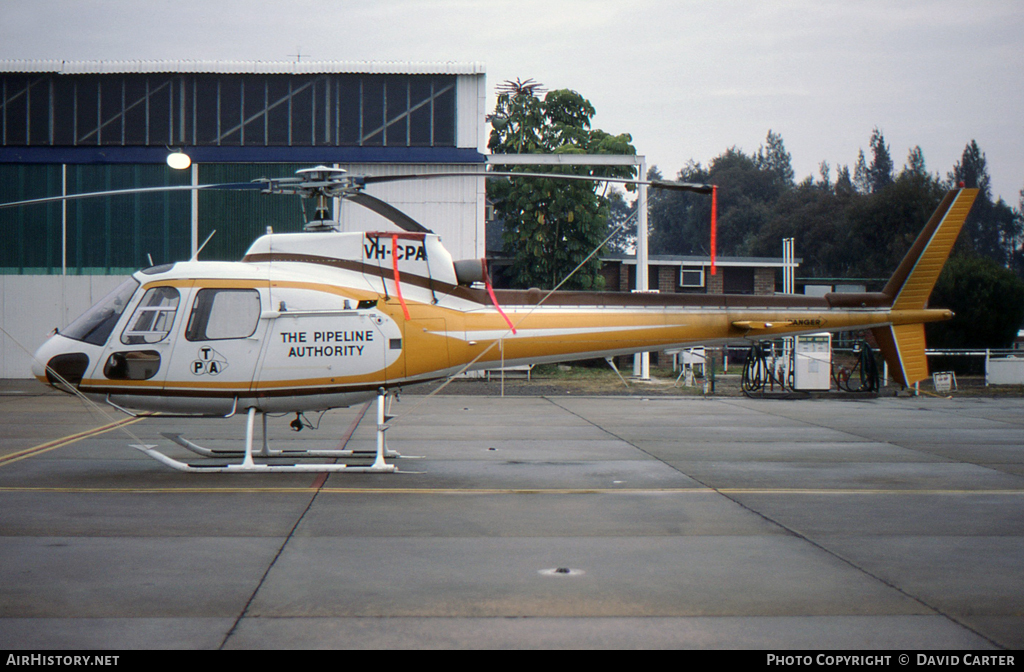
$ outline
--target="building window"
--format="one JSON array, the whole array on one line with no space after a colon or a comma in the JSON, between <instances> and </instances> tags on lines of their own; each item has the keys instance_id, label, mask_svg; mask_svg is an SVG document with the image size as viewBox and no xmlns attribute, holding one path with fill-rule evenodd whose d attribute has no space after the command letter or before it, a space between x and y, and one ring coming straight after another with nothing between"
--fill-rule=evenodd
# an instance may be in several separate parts
<instances>
[{"instance_id":1,"label":"building window","mask_svg":"<svg viewBox=\"0 0 1024 672\"><path fill-rule=\"evenodd\" d=\"M723 292L729 294L755 294L755 269L751 267L723 267Z\"/></svg>"},{"instance_id":2,"label":"building window","mask_svg":"<svg viewBox=\"0 0 1024 672\"><path fill-rule=\"evenodd\" d=\"M117 74L77 75L0 73L0 146L324 146L449 147L455 145L455 76L326 74L318 75Z\"/></svg>"},{"instance_id":3,"label":"building window","mask_svg":"<svg viewBox=\"0 0 1024 672\"><path fill-rule=\"evenodd\" d=\"M705 285L704 266L696 266L692 267L682 266L680 274L680 286L684 288L703 288Z\"/></svg>"}]
</instances>

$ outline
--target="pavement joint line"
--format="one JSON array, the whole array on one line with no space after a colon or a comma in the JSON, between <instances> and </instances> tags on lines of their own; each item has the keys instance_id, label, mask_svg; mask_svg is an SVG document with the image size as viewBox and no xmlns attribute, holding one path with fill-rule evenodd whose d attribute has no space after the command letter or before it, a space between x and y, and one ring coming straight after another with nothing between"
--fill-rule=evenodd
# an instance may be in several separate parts
<instances>
[{"instance_id":1,"label":"pavement joint line","mask_svg":"<svg viewBox=\"0 0 1024 672\"><path fill-rule=\"evenodd\" d=\"M318 492L326 494L430 495L559 494L573 495L584 494L714 494L710 488L620 489L582 488L438 488L363 488L321 487ZM228 487L220 488L212 487L202 488L192 487L170 488L124 487L118 488L51 487L39 486L0 486L0 493L9 492L59 493L80 494L307 494L311 492L308 486L251 488Z\"/></svg>"},{"instance_id":2,"label":"pavement joint line","mask_svg":"<svg viewBox=\"0 0 1024 672\"><path fill-rule=\"evenodd\" d=\"M628 495L649 494L711 494L734 495L832 495L839 496L862 495L939 496L1024 496L1024 490L906 489L849 489L723 488L700 487L684 488L383 488L322 487L317 491L326 494L409 495L541 495L624 494ZM188 487L172 488L134 487L107 488L25 486L0 486L1 493L126 494L310 494L309 486L281 487Z\"/></svg>"},{"instance_id":3,"label":"pavement joint line","mask_svg":"<svg viewBox=\"0 0 1024 672\"><path fill-rule=\"evenodd\" d=\"M372 400L366 402L355 418L354 418L346 432L340 440L336 449L340 451L345 449L354 433L364 417L372 402ZM330 474L326 471L320 473L313 481L309 488L318 491L323 488ZM333 462L337 464L337 458Z\"/></svg>"},{"instance_id":4,"label":"pavement joint line","mask_svg":"<svg viewBox=\"0 0 1024 672\"><path fill-rule=\"evenodd\" d=\"M0 457L0 466L12 463L62 447L86 438L95 436L141 421L144 417L127 418L111 422L105 425L50 441L39 445Z\"/></svg>"},{"instance_id":5,"label":"pavement joint line","mask_svg":"<svg viewBox=\"0 0 1024 672\"><path fill-rule=\"evenodd\" d=\"M810 545L846 564L855 570L888 587L916 602L932 612L967 630L1000 648L999 644L959 618L945 611L939 606L933 605L909 590L858 564L851 559L757 509L741 500L742 492L713 487L686 473L679 468L652 454L595 422L566 408L549 397L543 398L566 411L583 419L602 430L660 461L703 486L711 488L713 492L727 498L752 514L779 528ZM821 427L821 425L803 420L799 420L804 424ZM759 413L766 413L756 409L749 409ZM900 489L891 492L905 492ZM734 403L730 405L743 408ZM854 437L859 435L851 433Z\"/></svg>"},{"instance_id":6,"label":"pavement joint line","mask_svg":"<svg viewBox=\"0 0 1024 672\"><path fill-rule=\"evenodd\" d=\"M877 439L862 435L851 429L840 429L802 418L793 418L783 415L781 417L813 427L835 431L862 439L866 442L876 442ZM893 440L886 440L885 444L904 450L939 458L951 463L952 460L938 453L931 452L924 446L906 446ZM969 464L1002 474L1021 475L999 469L983 462L972 462L968 460L962 460L961 464ZM906 411L933 413L931 409L909 409ZM764 415L772 415L766 411L758 409L748 409ZM1003 422L1000 420L992 420L982 416L981 419L987 422ZM726 405L738 408L745 408L732 403L726 402ZM970 417L978 419L976 415L965 414ZM1011 447L1017 444L1006 444ZM1003 423L1015 426L1013 423Z\"/></svg>"},{"instance_id":7,"label":"pavement joint line","mask_svg":"<svg viewBox=\"0 0 1024 672\"><path fill-rule=\"evenodd\" d=\"M724 494L784 494L807 495L858 495L862 494L873 495L940 495L944 496L963 495L1024 495L1024 490L1009 490L1005 489L995 490L973 489L884 489L870 488L862 489L848 488L826 489L814 489L726 488L719 488L715 491Z\"/></svg>"},{"instance_id":8,"label":"pavement joint line","mask_svg":"<svg viewBox=\"0 0 1024 672\"><path fill-rule=\"evenodd\" d=\"M312 494L303 512L299 515L291 529L267 567L230 629L224 636L218 649L223 650L234 635L242 621L246 618L253 602L290 541L312 507L317 498L324 490L328 475L325 471L317 477L310 488L304 488L300 490ZM339 445L339 449L344 449L354 433L363 420L373 400L367 402L352 423Z\"/></svg>"}]
</instances>

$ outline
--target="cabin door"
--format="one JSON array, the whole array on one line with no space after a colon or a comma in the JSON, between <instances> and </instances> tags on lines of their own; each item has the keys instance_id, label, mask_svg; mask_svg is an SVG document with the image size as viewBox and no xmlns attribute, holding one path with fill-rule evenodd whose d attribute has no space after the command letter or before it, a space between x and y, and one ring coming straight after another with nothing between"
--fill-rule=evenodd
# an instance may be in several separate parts
<instances>
[{"instance_id":1,"label":"cabin door","mask_svg":"<svg viewBox=\"0 0 1024 672\"><path fill-rule=\"evenodd\" d=\"M207 397L229 411L235 398L249 396L266 331L266 320L260 320L266 287L250 286L241 287L195 287L188 304L184 306L184 325L178 333L165 384L165 393L172 395L177 391L186 390Z\"/></svg>"},{"instance_id":2,"label":"cabin door","mask_svg":"<svg viewBox=\"0 0 1024 672\"><path fill-rule=\"evenodd\" d=\"M404 345L405 377L412 380L442 377L447 375L450 364L445 320L441 318L423 318L404 321L405 340Z\"/></svg>"}]
</instances>

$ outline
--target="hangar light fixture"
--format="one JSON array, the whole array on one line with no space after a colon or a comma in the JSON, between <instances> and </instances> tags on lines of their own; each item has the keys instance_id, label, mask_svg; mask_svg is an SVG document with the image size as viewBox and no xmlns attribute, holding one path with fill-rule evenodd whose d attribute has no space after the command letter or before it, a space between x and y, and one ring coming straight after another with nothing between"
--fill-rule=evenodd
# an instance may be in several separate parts
<instances>
[{"instance_id":1,"label":"hangar light fixture","mask_svg":"<svg viewBox=\"0 0 1024 672\"><path fill-rule=\"evenodd\" d=\"M181 150L169 154L166 159L167 164L173 169L182 170L189 168L191 164L191 158Z\"/></svg>"}]
</instances>

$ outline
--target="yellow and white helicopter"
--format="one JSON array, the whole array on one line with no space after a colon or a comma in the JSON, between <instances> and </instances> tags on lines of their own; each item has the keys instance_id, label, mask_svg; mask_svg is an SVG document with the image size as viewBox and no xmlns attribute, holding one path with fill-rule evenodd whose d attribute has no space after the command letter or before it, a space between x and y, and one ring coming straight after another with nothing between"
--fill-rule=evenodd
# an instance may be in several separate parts
<instances>
[{"instance_id":1,"label":"yellow and white helicopter","mask_svg":"<svg viewBox=\"0 0 1024 672\"><path fill-rule=\"evenodd\" d=\"M928 298L978 191L959 188L947 194L881 293L828 294L823 297L615 293L491 289L484 259L455 261L434 234L392 206L363 192L372 182L428 176L359 177L321 165L282 180L262 180L247 186L269 193L289 193L317 199L317 216L304 233L269 234L256 239L240 262L187 261L141 269L59 333L55 333L36 351L33 373L37 379L60 389L66 387L119 408L205 416L248 415L247 433L239 464L201 467L176 460L147 445L133 446L174 469L202 472L221 471L393 471L384 442L384 394L404 386L443 379L460 371L516 365L601 357L698 345L718 345L822 331L871 330L897 382L908 385L928 377L923 324L952 318L951 310L927 308ZM345 406L378 397L378 441L373 465L256 463L254 457L348 457L351 451L270 451L266 438L266 413L318 411ZM334 197L362 204L397 224L396 232L342 233L332 229L326 205ZM710 193L711 186L598 178ZM253 426L257 412L263 417L263 448L253 451ZM187 449L208 457L215 453L176 435L166 435ZM0 208L61 198L1 204ZM235 188L247 185L208 185Z\"/></svg>"}]
</instances>

